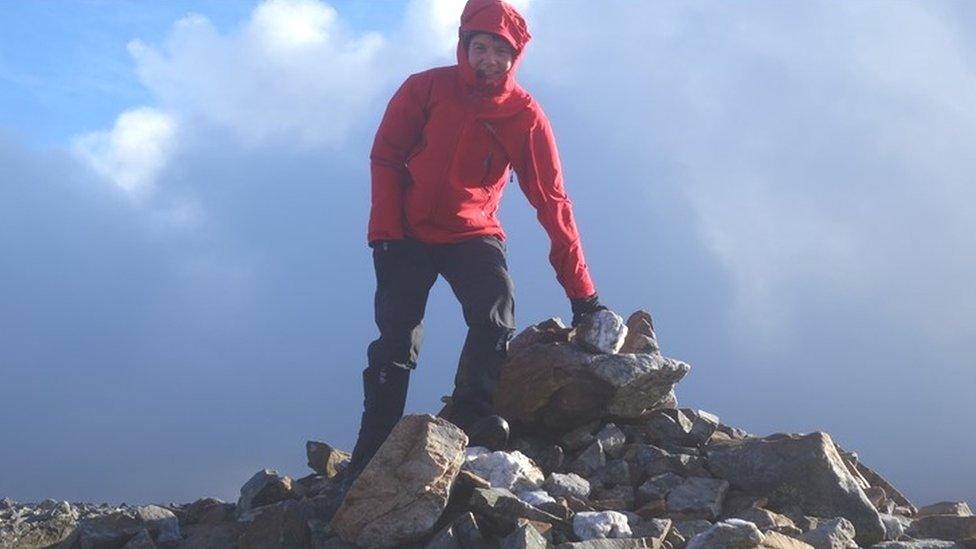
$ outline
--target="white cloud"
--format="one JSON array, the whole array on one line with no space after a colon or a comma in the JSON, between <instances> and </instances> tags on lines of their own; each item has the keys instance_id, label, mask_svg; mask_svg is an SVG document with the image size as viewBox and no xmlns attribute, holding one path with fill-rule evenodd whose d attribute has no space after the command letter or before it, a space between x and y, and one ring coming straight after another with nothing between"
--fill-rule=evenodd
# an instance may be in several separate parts
<instances>
[{"instance_id":1,"label":"white cloud","mask_svg":"<svg viewBox=\"0 0 976 549\"><path fill-rule=\"evenodd\" d=\"M166 113L152 108L144 107L125 111L119 115L113 128L109 131L91 132L75 139L74 148L95 170L120 188L134 195L144 195L151 191L158 175L174 152L178 125L174 117Z\"/></svg>"},{"instance_id":2,"label":"white cloud","mask_svg":"<svg viewBox=\"0 0 976 549\"><path fill-rule=\"evenodd\" d=\"M803 287L841 300L856 296L888 311L893 318L916 318L923 336L935 340L955 338L959 344L976 333L972 315L957 313L976 310L974 298L960 298L959 291L976 273L976 263L958 252L976 245L976 219L968 210L976 194L969 180L976 167L970 144L976 139L976 74L958 28L929 4L863 2L842 7L817 3L773 9L767 4L711 5L605 3L597 21L589 4L538 4L534 76L561 91L591 89L600 100L574 102L574 111L635 163L634 171L667 166L670 179L642 189L653 202L663 185L675 188L693 205L704 242L727 269L736 289L729 323L756 345L791 349L803 335L797 330L815 296L798 290ZM572 40L558 40L570 28L579 29Z\"/></svg>"},{"instance_id":3,"label":"white cloud","mask_svg":"<svg viewBox=\"0 0 976 549\"><path fill-rule=\"evenodd\" d=\"M377 32L355 36L345 28L333 7L313 0L271 0L257 6L242 29L228 34L220 34L207 19L198 15L189 16L177 22L162 49L134 40L129 46L141 80L165 106L197 124L211 125L227 129L242 142L252 146L283 142L300 147L338 147L366 113L369 104L384 81L379 62L384 39Z\"/></svg>"}]
</instances>

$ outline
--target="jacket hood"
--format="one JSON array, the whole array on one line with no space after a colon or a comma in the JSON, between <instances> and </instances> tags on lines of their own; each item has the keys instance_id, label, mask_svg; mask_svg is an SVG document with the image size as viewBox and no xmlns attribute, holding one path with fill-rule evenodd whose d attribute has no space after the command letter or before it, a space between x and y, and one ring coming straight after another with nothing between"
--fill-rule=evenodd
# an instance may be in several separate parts
<instances>
[{"instance_id":1,"label":"jacket hood","mask_svg":"<svg viewBox=\"0 0 976 549\"><path fill-rule=\"evenodd\" d=\"M501 0L468 0L462 13L460 22L457 58L462 81L466 88L473 89L490 98L496 103L502 103L515 91L518 86L515 80L515 74L522 58L525 47L531 39L524 18L513 6ZM511 69L496 83L479 82L474 68L470 65L463 41L464 34L471 31L492 33L501 36L513 47L515 53Z\"/></svg>"}]
</instances>

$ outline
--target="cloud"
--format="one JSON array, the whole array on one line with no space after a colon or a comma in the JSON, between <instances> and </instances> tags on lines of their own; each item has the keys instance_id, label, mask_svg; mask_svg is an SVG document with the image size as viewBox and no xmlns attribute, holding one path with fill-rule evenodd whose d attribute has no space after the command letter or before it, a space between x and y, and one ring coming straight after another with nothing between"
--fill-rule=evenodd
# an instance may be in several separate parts
<instances>
[{"instance_id":1,"label":"cloud","mask_svg":"<svg viewBox=\"0 0 976 549\"><path fill-rule=\"evenodd\" d=\"M453 62L459 16L464 4L461 0L415 0L408 5L402 25L384 33L352 31L332 5L315 0L267 0L256 5L243 25L227 32L219 31L204 15L190 14L176 22L160 47L136 39L127 44L140 81L151 93L156 103L122 112L111 130L91 132L75 138L75 150L99 173L130 193L149 191L177 149L197 146L190 142L200 133L210 138L215 130L222 131L246 148L285 146L290 149L339 151L354 135L371 132L377 107L385 102L406 73ZM518 3L527 8L527 0Z\"/></svg>"},{"instance_id":2,"label":"cloud","mask_svg":"<svg viewBox=\"0 0 976 549\"><path fill-rule=\"evenodd\" d=\"M577 103L578 114L615 146L633 173L664 173L666 179L635 179L649 203L669 189L678 191L692 207L702 241L723 264L734 282L734 305L727 317L743 342L784 350L801 343L812 296L796 293L804 286L838 298L864 298L893 315L920 319L927 338L960 337L960 341L976 333L973 316L953 312L974 310L976 300L959 298L953 290L976 270L974 262L951 251L972 248L976 219L966 211L976 194L966 178L976 167L969 145L976 136L976 108L969 99L976 90L976 77L961 29L930 4L861 3L838 8L817 2L790 9L766 9L757 4L727 6L654 3L604 3L599 23L585 4L537 5L537 50L526 60L534 78L561 92L591 88L602 100ZM580 28L573 41L557 40L565 28ZM943 290L919 292L920 284Z\"/></svg>"},{"instance_id":3,"label":"cloud","mask_svg":"<svg viewBox=\"0 0 976 549\"><path fill-rule=\"evenodd\" d=\"M177 139L178 124L173 116L153 108L143 107L125 111L119 115L113 128L108 131L98 131L85 134L76 138L73 144L74 150L91 165L94 170L125 191L134 195L145 195L150 192L159 174L173 154Z\"/></svg>"}]
</instances>

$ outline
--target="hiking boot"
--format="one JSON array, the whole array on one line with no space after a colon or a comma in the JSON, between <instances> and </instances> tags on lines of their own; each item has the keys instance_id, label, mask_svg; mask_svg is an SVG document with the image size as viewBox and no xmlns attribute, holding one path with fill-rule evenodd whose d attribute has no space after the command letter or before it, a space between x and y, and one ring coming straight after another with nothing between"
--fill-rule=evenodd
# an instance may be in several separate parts
<instances>
[{"instance_id":1,"label":"hiking boot","mask_svg":"<svg viewBox=\"0 0 976 549\"><path fill-rule=\"evenodd\" d=\"M481 446L493 451L503 450L507 447L510 431L508 423L505 419L497 415L492 415L475 422L466 430L469 438L469 446Z\"/></svg>"}]
</instances>

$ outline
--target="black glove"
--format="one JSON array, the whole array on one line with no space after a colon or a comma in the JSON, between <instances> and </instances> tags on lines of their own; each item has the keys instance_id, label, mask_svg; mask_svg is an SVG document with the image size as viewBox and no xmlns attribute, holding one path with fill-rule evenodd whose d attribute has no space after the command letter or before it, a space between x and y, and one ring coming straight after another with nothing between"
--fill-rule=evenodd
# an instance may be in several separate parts
<instances>
[{"instance_id":1,"label":"black glove","mask_svg":"<svg viewBox=\"0 0 976 549\"><path fill-rule=\"evenodd\" d=\"M608 308L600 303L598 295L595 293L590 296L582 298L574 298L570 299L573 315L572 326L576 327L583 319L586 316L601 310L608 310Z\"/></svg>"}]
</instances>

